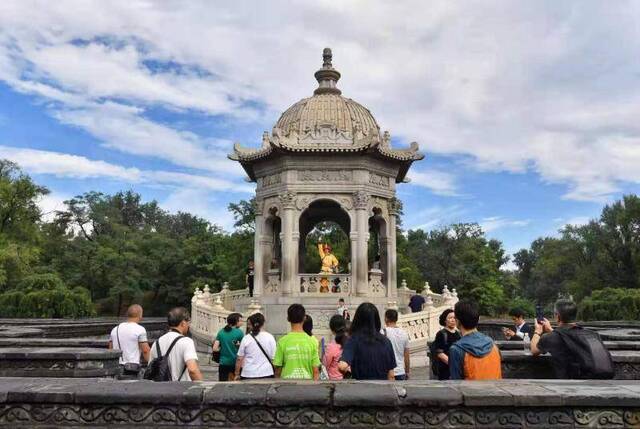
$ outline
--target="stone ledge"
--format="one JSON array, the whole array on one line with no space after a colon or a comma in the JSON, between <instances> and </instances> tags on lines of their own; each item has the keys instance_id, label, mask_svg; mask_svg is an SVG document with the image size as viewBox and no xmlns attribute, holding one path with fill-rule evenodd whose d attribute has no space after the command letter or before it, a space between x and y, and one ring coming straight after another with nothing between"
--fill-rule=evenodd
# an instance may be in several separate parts
<instances>
[{"instance_id":1,"label":"stone ledge","mask_svg":"<svg viewBox=\"0 0 640 429\"><path fill-rule=\"evenodd\" d=\"M78 377L82 378L103 377L116 377L120 372L119 359L121 351L117 350L96 349L88 348L0 348L0 377Z\"/></svg>"},{"instance_id":2,"label":"stone ledge","mask_svg":"<svg viewBox=\"0 0 640 429\"><path fill-rule=\"evenodd\" d=\"M496 382L324 382L320 383L272 381L268 382L239 383L155 383L147 381L122 382L100 379L40 379L6 378L0 385L0 427L65 428L110 427L246 427L432 427L465 428L485 427L508 428L640 427L640 381L619 381L504 380Z\"/></svg>"}]
</instances>

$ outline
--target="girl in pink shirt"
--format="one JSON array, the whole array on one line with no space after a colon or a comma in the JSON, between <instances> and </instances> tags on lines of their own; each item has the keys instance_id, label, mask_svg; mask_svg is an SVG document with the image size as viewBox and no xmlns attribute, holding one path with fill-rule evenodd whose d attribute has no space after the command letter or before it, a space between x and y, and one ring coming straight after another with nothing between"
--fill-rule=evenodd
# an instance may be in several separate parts
<instances>
[{"instance_id":1,"label":"girl in pink shirt","mask_svg":"<svg viewBox=\"0 0 640 429\"><path fill-rule=\"evenodd\" d=\"M343 374L338 369L338 363L342 354L342 346L346 339L346 323L344 318L340 315L334 315L330 320L330 328L334 337L334 341L327 345L322 360L322 362L326 369L330 380L343 380Z\"/></svg>"}]
</instances>

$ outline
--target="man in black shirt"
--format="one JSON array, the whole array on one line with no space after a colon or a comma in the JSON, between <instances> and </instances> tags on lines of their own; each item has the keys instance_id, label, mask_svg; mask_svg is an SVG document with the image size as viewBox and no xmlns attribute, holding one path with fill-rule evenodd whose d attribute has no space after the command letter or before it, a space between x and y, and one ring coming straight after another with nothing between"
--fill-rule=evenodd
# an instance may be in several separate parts
<instances>
[{"instance_id":1,"label":"man in black shirt","mask_svg":"<svg viewBox=\"0 0 640 429\"><path fill-rule=\"evenodd\" d=\"M254 261L252 260L248 262L248 267L246 271L245 281L247 286L249 289L249 293L250 297L253 297L254 287Z\"/></svg>"},{"instance_id":2,"label":"man in black shirt","mask_svg":"<svg viewBox=\"0 0 640 429\"><path fill-rule=\"evenodd\" d=\"M576 326L575 321L577 313L577 308L574 302L569 300L561 299L556 302L555 307L555 314L558 326L555 332L547 318L540 323L535 319L535 327L530 346L532 354L535 356L545 353L550 353L552 364L556 378L561 379L567 379L574 378L570 367L575 366L576 359L573 354L566 345L558 331L571 329Z\"/></svg>"}]
</instances>

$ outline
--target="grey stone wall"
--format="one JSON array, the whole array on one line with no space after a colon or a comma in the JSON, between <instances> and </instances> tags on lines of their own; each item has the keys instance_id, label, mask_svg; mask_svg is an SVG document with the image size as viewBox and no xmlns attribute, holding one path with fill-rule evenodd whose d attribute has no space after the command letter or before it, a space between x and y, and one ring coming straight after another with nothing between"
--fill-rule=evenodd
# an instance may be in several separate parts
<instances>
[{"instance_id":1,"label":"grey stone wall","mask_svg":"<svg viewBox=\"0 0 640 429\"><path fill-rule=\"evenodd\" d=\"M640 427L640 381L561 381L505 380L498 382L407 382L399 383L377 382L297 383L155 383L143 381L123 382L104 380L19 379L7 378L0 385L0 427L61 428L111 427L146 428L191 427L311 427L501 428L583 428Z\"/></svg>"}]
</instances>

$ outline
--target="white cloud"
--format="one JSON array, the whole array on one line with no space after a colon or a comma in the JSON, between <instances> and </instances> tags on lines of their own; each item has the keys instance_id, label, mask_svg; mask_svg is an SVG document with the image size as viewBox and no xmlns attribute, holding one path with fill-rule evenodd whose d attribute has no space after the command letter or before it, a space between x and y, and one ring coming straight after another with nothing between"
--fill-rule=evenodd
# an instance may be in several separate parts
<instances>
[{"instance_id":1,"label":"white cloud","mask_svg":"<svg viewBox=\"0 0 640 429\"><path fill-rule=\"evenodd\" d=\"M526 226L530 224L530 220L514 220L508 219L498 216L492 217L487 217L481 220L479 223L483 231L486 233L492 232L501 229L522 227Z\"/></svg>"},{"instance_id":2,"label":"white cloud","mask_svg":"<svg viewBox=\"0 0 640 429\"><path fill-rule=\"evenodd\" d=\"M53 220L55 216L56 211L60 211L65 209L64 201L71 199L71 196L63 193L52 192L47 195L42 196L38 202L38 206L39 206L42 213L42 220L49 222Z\"/></svg>"},{"instance_id":3,"label":"white cloud","mask_svg":"<svg viewBox=\"0 0 640 429\"><path fill-rule=\"evenodd\" d=\"M410 184L417 186L424 187L431 190L434 194L448 196L454 196L458 195L455 176L452 174L432 169L425 171L411 170L408 176L410 180Z\"/></svg>"},{"instance_id":4,"label":"white cloud","mask_svg":"<svg viewBox=\"0 0 640 429\"><path fill-rule=\"evenodd\" d=\"M466 211L461 205L451 205L445 206L437 205L415 212L409 213L406 217L404 223L407 229L415 230L420 229L427 231L449 224L460 222L463 215Z\"/></svg>"},{"instance_id":5,"label":"white cloud","mask_svg":"<svg viewBox=\"0 0 640 429\"><path fill-rule=\"evenodd\" d=\"M545 181L567 185L566 198L576 200L604 200L619 191L625 183L639 183L640 101L639 70L640 40L637 36L638 2L556 2L393 2L305 2L292 7L288 2L254 2L249 5L217 4L199 0L186 3L133 1L85 2L66 1L42 3L24 0L0 2L0 78L16 90L31 92L56 103L50 107L60 120L87 130L112 148L141 156L156 156L182 166L241 176L241 170L223 158L223 150L215 151L199 136L158 123L144 115L150 105L260 121L268 129L278 113L313 90L312 72L319 66L319 53L326 44L334 48L334 64L343 74L340 86L346 96L352 97L369 107L383 126L405 141L417 139L427 152L470 156L474 168L515 172L536 171ZM446 195L458 193L451 176L430 175L428 170L413 174L415 184Z\"/></svg>"},{"instance_id":6,"label":"white cloud","mask_svg":"<svg viewBox=\"0 0 640 429\"><path fill-rule=\"evenodd\" d=\"M227 231L233 230L234 219L232 214L227 210L227 206L221 203L213 196L201 189L189 188L183 188L170 193L167 198L160 202L161 207L171 212L179 212L177 211L187 212L201 217L221 227Z\"/></svg>"},{"instance_id":7,"label":"white cloud","mask_svg":"<svg viewBox=\"0 0 640 429\"><path fill-rule=\"evenodd\" d=\"M173 187L197 187L202 190L208 191L231 192L253 192L253 186L246 183L239 184L225 179L169 171L149 170L142 170L135 168L128 168L98 160L91 160L85 157L50 151L46 151L0 146L0 158L11 159L31 174L48 174L60 177L81 179L92 178L105 178L119 182L144 184L150 186Z\"/></svg>"}]
</instances>

